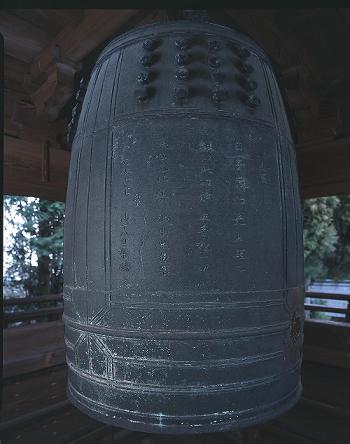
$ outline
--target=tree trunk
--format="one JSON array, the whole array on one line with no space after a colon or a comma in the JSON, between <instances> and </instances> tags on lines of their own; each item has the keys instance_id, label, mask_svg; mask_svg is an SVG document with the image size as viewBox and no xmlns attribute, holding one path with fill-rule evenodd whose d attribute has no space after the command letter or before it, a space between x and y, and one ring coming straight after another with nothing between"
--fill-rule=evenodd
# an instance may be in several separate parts
<instances>
[{"instance_id":1,"label":"tree trunk","mask_svg":"<svg viewBox=\"0 0 350 444\"><path fill-rule=\"evenodd\" d=\"M41 295L50 294L50 259L48 255L43 254L38 257L38 294ZM50 228L48 220L44 220L39 222L39 237L46 237L50 236ZM40 207L40 212L45 212L46 208L42 200L40 200L39 209Z\"/></svg>"}]
</instances>

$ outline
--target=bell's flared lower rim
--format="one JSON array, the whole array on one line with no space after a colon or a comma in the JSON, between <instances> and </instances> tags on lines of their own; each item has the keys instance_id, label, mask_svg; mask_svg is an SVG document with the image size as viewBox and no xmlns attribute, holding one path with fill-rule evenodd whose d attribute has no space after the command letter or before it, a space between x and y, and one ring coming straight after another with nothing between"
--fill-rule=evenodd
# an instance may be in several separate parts
<instances>
[{"instance_id":1,"label":"bell's flared lower rim","mask_svg":"<svg viewBox=\"0 0 350 444\"><path fill-rule=\"evenodd\" d=\"M264 58L267 63L271 64L268 56L264 51L252 38L241 32L233 28L215 23L207 22L196 22L188 20L180 20L176 21L163 21L151 24L136 27L112 39L102 51L96 61L96 65L100 64L105 58L109 57L112 53L126 45L142 40L152 38L160 38L163 36L176 35L176 33L180 33L195 35L199 33L205 33L208 37L219 38L225 38L239 45L242 44L253 53L260 57Z\"/></svg>"},{"instance_id":2,"label":"bell's flared lower rim","mask_svg":"<svg viewBox=\"0 0 350 444\"><path fill-rule=\"evenodd\" d=\"M198 420L194 425L183 425L179 424L165 425L160 426L155 424L135 420L127 417L127 413L124 417L114 417L109 413L102 413L88 406L77 398L72 392L68 382L67 391L67 396L71 403L82 412L94 419L109 425L126 429L135 432L142 432L158 434L183 435L213 433L217 433L238 430L263 424L282 415L292 408L300 399L302 392L302 385L299 378L299 383L294 390L285 397L278 401L273 403L271 407L267 406L263 413L259 414L257 410L252 409L251 415L239 420L220 422L220 417L227 416L227 413L217 414L213 415L214 422L210 424L198 424Z\"/></svg>"}]
</instances>

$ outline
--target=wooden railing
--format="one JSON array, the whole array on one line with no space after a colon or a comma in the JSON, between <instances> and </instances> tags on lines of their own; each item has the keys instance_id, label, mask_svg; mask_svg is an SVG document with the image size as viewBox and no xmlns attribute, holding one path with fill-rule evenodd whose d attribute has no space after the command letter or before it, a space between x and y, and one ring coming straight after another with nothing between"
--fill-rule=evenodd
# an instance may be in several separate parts
<instances>
[{"instance_id":1,"label":"wooden railing","mask_svg":"<svg viewBox=\"0 0 350 444\"><path fill-rule=\"evenodd\" d=\"M55 294L53 295L49 295L32 297L4 299L3 303L4 309L4 327L7 327L11 324L20 322L22 324L30 324L32 320L53 321L57 320L62 317L63 309L63 294Z\"/></svg>"},{"instance_id":2,"label":"wooden railing","mask_svg":"<svg viewBox=\"0 0 350 444\"><path fill-rule=\"evenodd\" d=\"M63 299L62 294L51 295L32 297L4 299L4 326L7 327L12 324L20 322L22 324L29 324L33 321L41 320L44 321L53 321L61 319L63 311ZM316 303L305 303L305 309L313 313L320 312L343 314L346 316L339 318L339 321L350 322L350 294L318 293L320 292L306 292L304 297L323 300L346 301L347 307L339 307L324 305Z\"/></svg>"},{"instance_id":3,"label":"wooden railing","mask_svg":"<svg viewBox=\"0 0 350 444\"><path fill-rule=\"evenodd\" d=\"M338 294L330 293L310 292L306 292L305 297L314 299L338 301L347 301L346 307L338 307L320 304L314 303L305 303L305 310L309 310L311 312L321 312L343 314L345 315L345 318L341 317L340 316L339 321L346 322L350 322L350 294Z\"/></svg>"}]
</instances>

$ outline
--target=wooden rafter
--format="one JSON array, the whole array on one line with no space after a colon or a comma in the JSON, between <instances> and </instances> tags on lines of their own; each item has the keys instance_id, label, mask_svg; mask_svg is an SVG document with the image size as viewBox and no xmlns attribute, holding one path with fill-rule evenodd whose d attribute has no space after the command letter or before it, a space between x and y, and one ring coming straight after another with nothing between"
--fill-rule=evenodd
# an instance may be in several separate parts
<instances>
[{"instance_id":1,"label":"wooden rafter","mask_svg":"<svg viewBox=\"0 0 350 444\"><path fill-rule=\"evenodd\" d=\"M132 20L138 17L142 11L138 10L86 10L80 22L68 24L54 39L31 63L29 68L31 81L34 82L44 72L48 78L35 91L31 93L31 97L36 107L38 115L44 116L51 121L56 119L60 111L74 93L74 75L81 67L82 60L108 38L115 34Z\"/></svg>"},{"instance_id":2,"label":"wooden rafter","mask_svg":"<svg viewBox=\"0 0 350 444\"><path fill-rule=\"evenodd\" d=\"M297 150L302 196L307 197L339 193L350 193L348 153L349 124L350 120L348 59L338 43L349 34L346 22L350 23L348 10L338 11L344 21L338 24L334 10L328 21L326 12L319 10L308 11L295 10L291 13L283 10L237 10L213 10L212 21L216 21L215 13L230 25L235 26L252 37L273 58L281 72L282 83L287 90L288 100L296 123L299 143ZM74 75L83 62L85 68L94 62L95 56L106 41L134 26L166 19L166 10L122 10L34 10L29 13L25 10L5 11L0 18L0 29L8 43L5 59L5 132L11 139L9 146L17 145L14 156L21 155L20 143L36 151L38 178L47 177L48 183L33 184L31 174L23 188L32 195L41 194L51 187L51 182L55 176L43 174L40 169L52 156L42 161L42 147L48 143L50 152L64 147L69 116L63 115L62 110L74 93ZM10 154L5 145L5 161L7 166L11 165L12 181L6 189L18 192L16 181L22 182L24 171L13 167L15 161L6 157ZM316 43L314 19L334 31ZM313 37L303 45L304 38L311 32ZM64 199L65 183L59 194ZM50 30L50 22L58 21ZM29 44L27 55L23 52ZM327 55L334 53L331 61ZM330 79L326 83L321 79ZM294 21L299 25L293 27ZM24 29L26 21L29 25Z\"/></svg>"},{"instance_id":3,"label":"wooden rafter","mask_svg":"<svg viewBox=\"0 0 350 444\"><path fill-rule=\"evenodd\" d=\"M125 25L128 21L137 16L141 10L86 10L82 19L78 24L70 24L54 39L52 43L41 52L33 61L30 68L31 74L34 76L46 70L49 65L58 57L63 61L78 63L82 61L89 53L110 36L118 32L118 29Z\"/></svg>"}]
</instances>

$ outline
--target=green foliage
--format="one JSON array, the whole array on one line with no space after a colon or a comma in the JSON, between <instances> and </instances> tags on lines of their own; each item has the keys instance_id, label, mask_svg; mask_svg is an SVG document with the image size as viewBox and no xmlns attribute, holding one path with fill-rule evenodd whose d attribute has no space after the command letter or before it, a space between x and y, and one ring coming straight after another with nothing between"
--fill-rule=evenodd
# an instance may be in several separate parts
<instances>
[{"instance_id":1,"label":"green foliage","mask_svg":"<svg viewBox=\"0 0 350 444\"><path fill-rule=\"evenodd\" d=\"M47 292L57 293L62 291L63 281L63 234L64 204L60 202L52 202L45 200L15 196L5 196L4 200L5 216L5 223L11 226L14 233L11 244L6 246L6 251L12 258L11 265L7 268L4 278L5 288L15 288L23 290L29 295L40 294ZM326 277L334 279L350 279L350 196L332 196L305 200L303 204L304 220L304 240L305 276L307 280L321 279Z\"/></svg>"},{"instance_id":2,"label":"green foliage","mask_svg":"<svg viewBox=\"0 0 350 444\"><path fill-rule=\"evenodd\" d=\"M334 225L339 239L335 249L326 261L329 273L329 277L337 280L348 279L350 278L350 196L338 196L339 203L334 210Z\"/></svg>"},{"instance_id":3,"label":"green foliage","mask_svg":"<svg viewBox=\"0 0 350 444\"><path fill-rule=\"evenodd\" d=\"M338 279L350 279L350 196L331 196L305 200L303 205L304 219L304 247L305 269L305 278L308 280L327 278Z\"/></svg>"},{"instance_id":4,"label":"green foliage","mask_svg":"<svg viewBox=\"0 0 350 444\"><path fill-rule=\"evenodd\" d=\"M321 197L323 198L309 199L304 201L303 210L304 222L304 248L305 270L305 277L312 280L327 277L328 271L325 260L335 249L338 238L336 230L334 226L333 214L335 208L339 202L337 197Z\"/></svg>"},{"instance_id":5,"label":"green foliage","mask_svg":"<svg viewBox=\"0 0 350 444\"><path fill-rule=\"evenodd\" d=\"M17 196L4 196L5 224L10 225L13 233L11 245L5 246L7 254L11 257L11 262L5 273L4 280L5 287L22 290L28 295L48 293L58 293L62 291L63 281L63 234L64 204L60 202L51 202L46 200Z\"/></svg>"}]
</instances>

